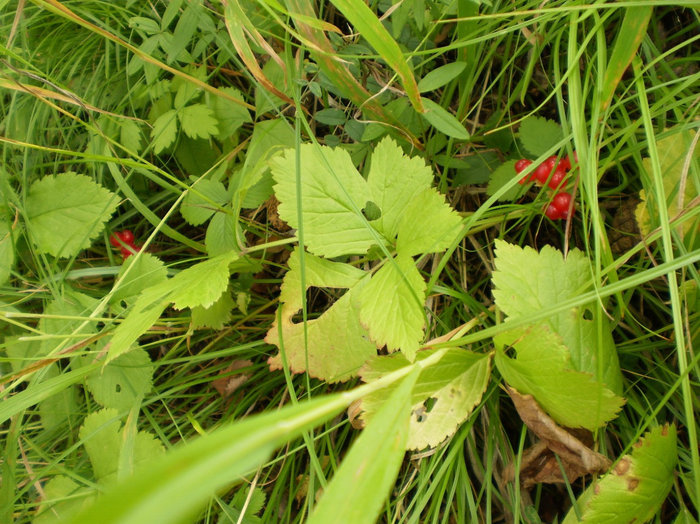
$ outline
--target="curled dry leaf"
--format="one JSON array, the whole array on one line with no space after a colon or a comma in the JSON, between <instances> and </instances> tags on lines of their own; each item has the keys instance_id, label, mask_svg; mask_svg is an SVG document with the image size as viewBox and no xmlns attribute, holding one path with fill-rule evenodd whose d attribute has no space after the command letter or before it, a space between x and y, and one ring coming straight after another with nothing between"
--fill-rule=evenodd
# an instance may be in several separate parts
<instances>
[{"instance_id":1,"label":"curled dry leaf","mask_svg":"<svg viewBox=\"0 0 700 524\"><path fill-rule=\"evenodd\" d=\"M544 412L531 395L523 395L513 388L507 386L507 390L523 422L536 434L540 441L523 453L519 477L524 487L528 488L539 483L565 483L562 469L556 459L558 455L569 483L584 475L606 471L612 462L606 457L590 449L591 435L587 430L575 430L563 428ZM514 479L514 468L511 464L506 471L506 480Z\"/></svg>"},{"instance_id":2,"label":"curled dry leaf","mask_svg":"<svg viewBox=\"0 0 700 524\"><path fill-rule=\"evenodd\" d=\"M232 394L248 380L251 375L247 373L233 373L237 370L247 368L252 366L253 362L249 360L235 360L226 368L220 372L220 377L212 382L212 385L224 399L229 397Z\"/></svg>"}]
</instances>

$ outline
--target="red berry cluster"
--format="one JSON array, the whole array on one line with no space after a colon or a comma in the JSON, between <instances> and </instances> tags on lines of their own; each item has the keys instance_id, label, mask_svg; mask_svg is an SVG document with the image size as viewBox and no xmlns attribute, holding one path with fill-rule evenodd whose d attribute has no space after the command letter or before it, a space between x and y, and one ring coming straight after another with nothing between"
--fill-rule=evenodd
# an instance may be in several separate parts
<instances>
[{"instance_id":1,"label":"red berry cluster","mask_svg":"<svg viewBox=\"0 0 700 524\"><path fill-rule=\"evenodd\" d=\"M550 156L543 162L536 167L532 173L521 178L519 183L522 184L533 181L543 186L546 185L550 188L556 191L562 187L568 173L572 167L572 160L568 155L560 161L556 156ZM572 204L572 195L567 192L557 192L553 198L552 201L545 211L545 215L552 220L563 219L567 219L574 211ZM532 161L527 159L520 159L515 164L515 171L519 174L532 164ZM579 160L574 152L574 164Z\"/></svg>"},{"instance_id":2,"label":"red berry cluster","mask_svg":"<svg viewBox=\"0 0 700 524\"><path fill-rule=\"evenodd\" d=\"M129 230L125 230L123 231L117 231L110 236L110 243L111 245L120 249L123 258L127 258L141 249L141 246L136 246L134 243L135 238L133 232Z\"/></svg>"}]
</instances>

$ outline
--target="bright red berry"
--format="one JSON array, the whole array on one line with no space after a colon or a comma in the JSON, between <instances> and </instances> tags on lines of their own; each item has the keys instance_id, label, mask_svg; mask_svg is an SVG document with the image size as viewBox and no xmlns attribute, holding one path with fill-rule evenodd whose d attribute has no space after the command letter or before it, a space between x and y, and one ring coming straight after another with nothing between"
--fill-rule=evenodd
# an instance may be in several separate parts
<instances>
[{"instance_id":1,"label":"bright red berry","mask_svg":"<svg viewBox=\"0 0 700 524\"><path fill-rule=\"evenodd\" d=\"M572 163L570 156L565 156L562 160L560 164L560 168L561 167L566 171L570 171L572 167L573 164L579 163L578 162L578 158L576 152L573 152L574 162Z\"/></svg>"},{"instance_id":2,"label":"bright red berry","mask_svg":"<svg viewBox=\"0 0 700 524\"><path fill-rule=\"evenodd\" d=\"M122 244L132 245L134 240L134 234L129 230L123 230L125 231L117 232L113 233L110 237L110 242L112 246L121 248Z\"/></svg>"},{"instance_id":3,"label":"bright red berry","mask_svg":"<svg viewBox=\"0 0 700 524\"><path fill-rule=\"evenodd\" d=\"M122 242L123 242L130 245L134 242L135 238L133 232L130 230L125 230L121 232L121 238Z\"/></svg>"},{"instance_id":4,"label":"bright red berry","mask_svg":"<svg viewBox=\"0 0 700 524\"><path fill-rule=\"evenodd\" d=\"M120 249L122 257L125 259L134 254L135 253L140 252L142 248L142 246L138 246L132 245L131 244L127 247L122 246Z\"/></svg>"},{"instance_id":5,"label":"bright red berry","mask_svg":"<svg viewBox=\"0 0 700 524\"><path fill-rule=\"evenodd\" d=\"M548 218L552 220L556 220L562 218L561 212L555 207L554 206L550 204L545 210L545 214Z\"/></svg>"},{"instance_id":6,"label":"bright red berry","mask_svg":"<svg viewBox=\"0 0 700 524\"><path fill-rule=\"evenodd\" d=\"M560 163L550 177L548 182L548 186L552 189L556 190L562 185L567 174Z\"/></svg>"},{"instance_id":7,"label":"bright red berry","mask_svg":"<svg viewBox=\"0 0 700 524\"><path fill-rule=\"evenodd\" d=\"M567 192L560 192L555 195L552 200L551 205L558 209L562 213L569 210L572 199L572 195Z\"/></svg>"},{"instance_id":8,"label":"bright red berry","mask_svg":"<svg viewBox=\"0 0 700 524\"><path fill-rule=\"evenodd\" d=\"M519 159L515 164L515 170L517 174L519 174L532 164L532 161L527 159ZM519 181L520 184L524 184L532 178L533 174L532 173L523 177Z\"/></svg>"},{"instance_id":9,"label":"bright red berry","mask_svg":"<svg viewBox=\"0 0 700 524\"><path fill-rule=\"evenodd\" d=\"M555 169L555 165L557 160L556 157L549 157L535 169L534 177L540 184L544 185L547 181L551 172Z\"/></svg>"}]
</instances>

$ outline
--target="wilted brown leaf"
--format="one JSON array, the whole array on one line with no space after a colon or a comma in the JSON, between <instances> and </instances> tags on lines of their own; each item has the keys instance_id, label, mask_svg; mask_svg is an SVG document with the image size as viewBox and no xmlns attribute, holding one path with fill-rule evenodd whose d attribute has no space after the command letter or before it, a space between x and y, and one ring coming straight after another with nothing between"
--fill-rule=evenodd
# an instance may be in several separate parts
<instances>
[{"instance_id":1,"label":"wilted brown leaf","mask_svg":"<svg viewBox=\"0 0 700 524\"><path fill-rule=\"evenodd\" d=\"M523 395L511 387L507 387L507 391L524 423L542 440L523 453L520 469L520 480L526 489L538 483L565 483L564 472L569 483L584 475L597 473L607 470L612 463L608 458L592 450L589 446L592 442L591 433L585 430L566 429L561 427L543 411L531 395ZM514 479L514 468L511 464L506 471L506 480ZM563 468L558 464L557 455Z\"/></svg>"},{"instance_id":2,"label":"wilted brown leaf","mask_svg":"<svg viewBox=\"0 0 700 524\"><path fill-rule=\"evenodd\" d=\"M249 360L237 360L233 362L226 368L220 372L221 377L213 381L212 385L219 393L223 398L227 398L246 382L250 377L251 375L247 373L233 373L237 370L247 368L253 365L253 362Z\"/></svg>"}]
</instances>

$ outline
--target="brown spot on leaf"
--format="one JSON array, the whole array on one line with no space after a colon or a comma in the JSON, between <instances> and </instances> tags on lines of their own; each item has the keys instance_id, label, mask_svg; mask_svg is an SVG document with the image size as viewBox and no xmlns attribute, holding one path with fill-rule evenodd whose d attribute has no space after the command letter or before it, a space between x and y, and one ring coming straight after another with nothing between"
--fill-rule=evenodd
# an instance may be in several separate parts
<instances>
[{"instance_id":1,"label":"brown spot on leaf","mask_svg":"<svg viewBox=\"0 0 700 524\"><path fill-rule=\"evenodd\" d=\"M521 464L520 479L524 487L528 488L539 483L570 483L582 476L602 472L609 468L611 461L604 456L592 450L589 446L592 441L590 432L584 430L564 429L544 412L531 395L523 395L511 387L507 387L507 391L524 423L539 437L540 441L523 453ZM514 478L512 465L507 468L505 473L507 481ZM557 455L563 467L563 472L557 460Z\"/></svg>"},{"instance_id":2,"label":"brown spot on leaf","mask_svg":"<svg viewBox=\"0 0 700 524\"><path fill-rule=\"evenodd\" d=\"M363 429L365 426L365 421L361 418L362 412L362 399L359 399L350 404L347 410L348 419L351 425L354 429Z\"/></svg>"},{"instance_id":3,"label":"brown spot on leaf","mask_svg":"<svg viewBox=\"0 0 700 524\"><path fill-rule=\"evenodd\" d=\"M630 467L630 460L626 458L624 458L619 461L617 465L615 466L614 471L616 475L621 476L627 473Z\"/></svg>"},{"instance_id":4,"label":"brown spot on leaf","mask_svg":"<svg viewBox=\"0 0 700 524\"><path fill-rule=\"evenodd\" d=\"M637 487L639 484L639 479L634 477L630 477L627 481L627 487L629 491L634 491Z\"/></svg>"}]
</instances>

